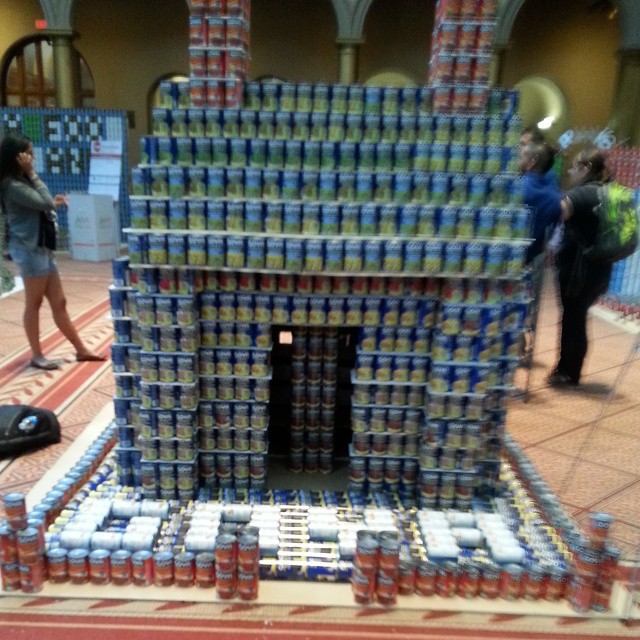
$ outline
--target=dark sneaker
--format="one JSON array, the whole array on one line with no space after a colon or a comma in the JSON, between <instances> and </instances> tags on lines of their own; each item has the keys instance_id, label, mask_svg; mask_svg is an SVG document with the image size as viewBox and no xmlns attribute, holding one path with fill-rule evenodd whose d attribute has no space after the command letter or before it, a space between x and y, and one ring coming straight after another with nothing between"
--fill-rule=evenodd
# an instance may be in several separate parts
<instances>
[{"instance_id":1,"label":"dark sneaker","mask_svg":"<svg viewBox=\"0 0 640 640\"><path fill-rule=\"evenodd\" d=\"M578 382L566 374L556 371L554 371L547 379L547 383L551 386L556 388L569 387L573 387L578 386Z\"/></svg>"}]
</instances>

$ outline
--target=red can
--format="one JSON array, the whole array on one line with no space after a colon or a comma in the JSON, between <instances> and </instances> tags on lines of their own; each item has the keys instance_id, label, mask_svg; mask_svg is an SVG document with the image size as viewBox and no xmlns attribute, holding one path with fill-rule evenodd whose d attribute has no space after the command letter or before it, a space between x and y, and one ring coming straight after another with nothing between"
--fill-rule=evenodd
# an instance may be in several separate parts
<instances>
[{"instance_id":1,"label":"red can","mask_svg":"<svg viewBox=\"0 0 640 640\"><path fill-rule=\"evenodd\" d=\"M207 39L207 46L213 48L220 48L225 46L225 22L221 17L215 16L207 16L205 19L206 23Z\"/></svg>"},{"instance_id":2,"label":"red can","mask_svg":"<svg viewBox=\"0 0 640 640\"><path fill-rule=\"evenodd\" d=\"M226 0L226 9L227 15L232 16L243 16L245 9L245 4L248 4L247 0Z\"/></svg>"},{"instance_id":3,"label":"red can","mask_svg":"<svg viewBox=\"0 0 640 640\"><path fill-rule=\"evenodd\" d=\"M398 593L401 595L410 595L414 593L416 588L416 569L414 561L407 561L403 560L399 562L398 571L399 576L398 589Z\"/></svg>"},{"instance_id":4,"label":"red can","mask_svg":"<svg viewBox=\"0 0 640 640\"><path fill-rule=\"evenodd\" d=\"M0 525L0 562L3 564L13 564L18 562L17 540L15 532L7 525Z\"/></svg>"},{"instance_id":5,"label":"red can","mask_svg":"<svg viewBox=\"0 0 640 640\"><path fill-rule=\"evenodd\" d=\"M5 592L11 592L20 590L21 586L20 566L16 563L1 564L0 570L2 589Z\"/></svg>"},{"instance_id":6,"label":"red can","mask_svg":"<svg viewBox=\"0 0 640 640\"><path fill-rule=\"evenodd\" d=\"M460 49L470 51L475 49L477 45L478 27L475 23L467 22L461 25L459 32L459 39L458 44Z\"/></svg>"},{"instance_id":7,"label":"red can","mask_svg":"<svg viewBox=\"0 0 640 640\"><path fill-rule=\"evenodd\" d=\"M110 560L111 581L114 585L121 586L130 584L132 581L132 554L126 550L119 550L112 553Z\"/></svg>"},{"instance_id":8,"label":"red can","mask_svg":"<svg viewBox=\"0 0 640 640\"><path fill-rule=\"evenodd\" d=\"M481 24L477 32L477 48L481 50L490 50L493 44L495 33L495 29L494 25L490 23Z\"/></svg>"},{"instance_id":9,"label":"red can","mask_svg":"<svg viewBox=\"0 0 640 640\"><path fill-rule=\"evenodd\" d=\"M171 586L174 582L174 558L172 553L167 551L162 552L158 552L153 555L153 572L154 576L153 581L155 586L164 587Z\"/></svg>"},{"instance_id":10,"label":"red can","mask_svg":"<svg viewBox=\"0 0 640 640\"><path fill-rule=\"evenodd\" d=\"M543 597L546 591L547 581L547 573L544 568L539 564L535 564L529 568L529 571L525 573L525 576L523 593L525 600L537 600Z\"/></svg>"},{"instance_id":11,"label":"red can","mask_svg":"<svg viewBox=\"0 0 640 640\"><path fill-rule=\"evenodd\" d=\"M21 586L21 590L26 593L35 593L41 591L45 577L45 565L43 557L39 557L36 562L26 565L19 565L20 580Z\"/></svg>"},{"instance_id":12,"label":"red can","mask_svg":"<svg viewBox=\"0 0 640 640\"><path fill-rule=\"evenodd\" d=\"M89 576L91 584L102 585L109 583L110 579L110 555L109 551L103 549L99 549L91 552L88 559L89 569Z\"/></svg>"},{"instance_id":13,"label":"red can","mask_svg":"<svg viewBox=\"0 0 640 640\"><path fill-rule=\"evenodd\" d=\"M190 552L186 552L175 555L174 564L175 582L176 586L184 588L193 586L195 579L195 555Z\"/></svg>"},{"instance_id":14,"label":"red can","mask_svg":"<svg viewBox=\"0 0 640 640\"><path fill-rule=\"evenodd\" d=\"M480 577L481 573L479 567L474 563L468 562L461 565L460 570L460 574L457 585L456 592L457 595L464 598L474 598L478 595L480 584Z\"/></svg>"},{"instance_id":15,"label":"red can","mask_svg":"<svg viewBox=\"0 0 640 640\"><path fill-rule=\"evenodd\" d=\"M215 554L202 552L195 556L195 584L200 588L212 588L215 584Z\"/></svg>"},{"instance_id":16,"label":"red can","mask_svg":"<svg viewBox=\"0 0 640 640\"><path fill-rule=\"evenodd\" d=\"M456 593L459 579L461 572L459 567L454 561L445 561L437 564L436 583L435 590L436 594L442 597L453 597Z\"/></svg>"},{"instance_id":17,"label":"red can","mask_svg":"<svg viewBox=\"0 0 640 640\"><path fill-rule=\"evenodd\" d=\"M225 14L226 8L226 0L208 0L208 13L216 15L221 15Z\"/></svg>"},{"instance_id":18,"label":"red can","mask_svg":"<svg viewBox=\"0 0 640 640\"><path fill-rule=\"evenodd\" d=\"M399 562L400 544L398 540L385 537L381 539L379 557L379 570L384 572L389 575L394 575L398 573L399 567Z\"/></svg>"},{"instance_id":19,"label":"red can","mask_svg":"<svg viewBox=\"0 0 640 640\"><path fill-rule=\"evenodd\" d=\"M207 74L207 53L203 50L195 49L191 49L189 54L191 74L193 77L202 78Z\"/></svg>"},{"instance_id":20,"label":"red can","mask_svg":"<svg viewBox=\"0 0 640 640\"><path fill-rule=\"evenodd\" d=\"M391 573L381 570L377 573L375 592L377 601L381 604L387 606L395 605L397 602L397 597L399 590L399 577L397 572Z\"/></svg>"},{"instance_id":21,"label":"red can","mask_svg":"<svg viewBox=\"0 0 640 640\"><path fill-rule=\"evenodd\" d=\"M434 112L440 113L449 111L451 106L451 89L447 86L438 86L434 88L433 97L433 108Z\"/></svg>"},{"instance_id":22,"label":"red can","mask_svg":"<svg viewBox=\"0 0 640 640\"><path fill-rule=\"evenodd\" d=\"M16 533L18 557L20 565L34 564L40 556L38 540L38 532L35 528L29 527Z\"/></svg>"},{"instance_id":23,"label":"red can","mask_svg":"<svg viewBox=\"0 0 640 640\"><path fill-rule=\"evenodd\" d=\"M245 571L239 570L237 577L237 593L241 600L249 601L257 599L259 587L259 578L257 570L255 571Z\"/></svg>"},{"instance_id":24,"label":"red can","mask_svg":"<svg viewBox=\"0 0 640 640\"><path fill-rule=\"evenodd\" d=\"M459 113L467 111L469 103L470 87L466 85L456 85L452 91L452 111Z\"/></svg>"},{"instance_id":25,"label":"red can","mask_svg":"<svg viewBox=\"0 0 640 640\"><path fill-rule=\"evenodd\" d=\"M461 0L460 12L460 16L463 20L468 19L472 19L478 17L479 11L479 6L483 0Z\"/></svg>"},{"instance_id":26,"label":"red can","mask_svg":"<svg viewBox=\"0 0 640 640\"><path fill-rule=\"evenodd\" d=\"M243 532L238 539L238 570L247 573L257 572L259 568L260 553L259 544L259 537L253 533Z\"/></svg>"},{"instance_id":27,"label":"red can","mask_svg":"<svg viewBox=\"0 0 640 640\"><path fill-rule=\"evenodd\" d=\"M190 98L191 106L195 108L201 108L207 105L207 92L205 83L201 80L192 80L190 83Z\"/></svg>"},{"instance_id":28,"label":"red can","mask_svg":"<svg viewBox=\"0 0 640 640\"><path fill-rule=\"evenodd\" d=\"M26 527L27 516L25 496L20 493L11 493L4 496L3 501L7 523L12 530L17 531Z\"/></svg>"},{"instance_id":29,"label":"red can","mask_svg":"<svg viewBox=\"0 0 640 640\"><path fill-rule=\"evenodd\" d=\"M482 565L482 575L480 581L480 596L489 599L496 599L500 594L500 570L498 566L492 563L487 563Z\"/></svg>"},{"instance_id":30,"label":"red can","mask_svg":"<svg viewBox=\"0 0 640 640\"><path fill-rule=\"evenodd\" d=\"M355 602L361 605L369 605L373 603L376 585L375 573L366 573L354 567L351 578L352 588Z\"/></svg>"},{"instance_id":31,"label":"red can","mask_svg":"<svg viewBox=\"0 0 640 640\"><path fill-rule=\"evenodd\" d=\"M225 72L224 63L224 57L221 50L211 49L206 53L206 76L212 78L223 77Z\"/></svg>"},{"instance_id":32,"label":"red can","mask_svg":"<svg viewBox=\"0 0 640 640\"><path fill-rule=\"evenodd\" d=\"M227 600L231 599L235 596L237 588L236 571L223 571L216 567L216 590L218 598L223 600Z\"/></svg>"},{"instance_id":33,"label":"red can","mask_svg":"<svg viewBox=\"0 0 640 640\"><path fill-rule=\"evenodd\" d=\"M225 572L235 571L237 565L238 549L238 542L235 535L228 533L221 533L216 537L215 544L215 559L216 569Z\"/></svg>"},{"instance_id":34,"label":"red can","mask_svg":"<svg viewBox=\"0 0 640 640\"><path fill-rule=\"evenodd\" d=\"M548 601L557 601L565 598L568 584L568 574L566 570L561 567L551 566L549 570L546 587L543 598Z\"/></svg>"},{"instance_id":35,"label":"red can","mask_svg":"<svg viewBox=\"0 0 640 640\"><path fill-rule=\"evenodd\" d=\"M210 108L219 108L224 106L224 100L225 94L223 82L215 81L208 81L205 88L206 96L206 106ZM193 81L190 86L193 88Z\"/></svg>"},{"instance_id":36,"label":"red can","mask_svg":"<svg viewBox=\"0 0 640 640\"><path fill-rule=\"evenodd\" d=\"M46 556L48 579L51 583L57 584L67 582L69 579L68 568L68 553L64 548L50 549Z\"/></svg>"},{"instance_id":37,"label":"red can","mask_svg":"<svg viewBox=\"0 0 640 640\"><path fill-rule=\"evenodd\" d=\"M523 580L524 570L520 565L511 564L503 566L500 576L500 597L506 600L515 600L522 597L523 589Z\"/></svg>"},{"instance_id":38,"label":"red can","mask_svg":"<svg viewBox=\"0 0 640 640\"><path fill-rule=\"evenodd\" d=\"M601 559L600 570L600 582L606 582L613 581L617 577L618 565L621 553L619 549L611 545L606 545Z\"/></svg>"},{"instance_id":39,"label":"red can","mask_svg":"<svg viewBox=\"0 0 640 640\"><path fill-rule=\"evenodd\" d=\"M89 582L88 551L81 549L74 549L68 552L67 561L68 559L68 571L69 579L72 584L85 584Z\"/></svg>"},{"instance_id":40,"label":"red can","mask_svg":"<svg viewBox=\"0 0 640 640\"><path fill-rule=\"evenodd\" d=\"M569 589L568 599L573 610L579 613L585 613L589 611L592 603L594 591L595 578L591 577L577 575L572 577Z\"/></svg>"},{"instance_id":41,"label":"red can","mask_svg":"<svg viewBox=\"0 0 640 640\"><path fill-rule=\"evenodd\" d=\"M438 4L438 17L442 20L449 20L458 19L460 15L461 0L441 0Z\"/></svg>"},{"instance_id":42,"label":"red can","mask_svg":"<svg viewBox=\"0 0 640 640\"><path fill-rule=\"evenodd\" d=\"M190 12L192 13L200 13L204 12L208 4L208 0L188 0Z\"/></svg>"},{"instance_id":43,"label":"red can","mask_svg":"<svg viewBox=\"0 0 640 640\"><path fill-rule=\"evenodd\" d=\"M498 0L482 0L480 8L480 17L486 19L495 17L497 13L498 5Z\"/></svg>"},{"instance_id":44,"label":"red can","mask_svg":"<svg viewBox=\"0 0 640 640\"><path fill-rule=\"evenodd\" d=\"M133 554L131 558L132 566L132 572L133 584L137 586L147 586L153 584L154 580L154 569L153 554L149 551L138 551Z\"/></svg>"},{"instance_id":45,"label":"red can","mask_svg":"<svg viewBox=\"0 0 640 640\"><path fill-rule=\"evenodd\" d=\"M436 564L430 561L422 560L418 564L415 580L415 589L418 594L422 596L429 597L435 595L436 591L436 577L438 572L438 568Z\"/></svg>"},{"instance_id":46,"label":"red can","mask_svg":"<svg viewBox=\"0 0 640 640\"><path fill-rule=\"evenodd\" d=\"M375 576L378 566L379 547L378 542L375 538L368 535L359 535L357 541L355 558L354 559L354 565L360 572Z\"/></svg>"},{"instance_id":47,"label":"red can","mask_svg":"<svg viewBox=\"0 0 640 640\"><path fill-rule=\"evenodd\" d=\"M603 513L591 513L589 516L587 528L587 536L588 536L591 548L600 551L604 550L610 528L613 524L614 519L611 515Z\"/></svg>"},{"instance_id":48,"label":"red can","mask_svg":"<svg viewBox=\"0 0 640 640\"><path fill-rule=\"evenodd\" d=\"M200 16L191 16L189 22L189 43L191 47L203 46L205 42L205 30L202 17Z\"/></svg>"}]
</instances>

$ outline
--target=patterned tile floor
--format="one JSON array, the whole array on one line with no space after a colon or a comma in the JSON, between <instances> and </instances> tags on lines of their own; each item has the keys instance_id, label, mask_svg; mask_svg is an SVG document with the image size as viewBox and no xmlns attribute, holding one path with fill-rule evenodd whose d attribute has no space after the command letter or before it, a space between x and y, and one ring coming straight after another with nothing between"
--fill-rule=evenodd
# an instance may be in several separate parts
<instances>
[{"instance_id":1,"label":"patterned tile floor","mask_svg":"<svg viewBox=\"0 0 640 640\"><path fill-rule=\"evenodd\" d=\"M309 638L331 634L337 638L485 638L584 638L637 637L637 623L625 626L613 622L566 618L439 612L415 613L400 608L391 610L326 607L265 606L239 603L145 602L130 600L71 600L52 598L0 597L0 625L2 637L38 637L91 640L108 634L120 638L207 637L214 633L223 638ZM613 535L628 557L637 557L640 540L640 458L639 407L640 358L635 357L621 381L617 380L630 356L633 337L617 326L592 318L590 329L592 340L583 388L572 391L556 391L545 386L545 377L554 363L558 313L550 282L543 303L528 403L513 401L507 427L579 523L593 510L610 512L618 518ZM23 292L0 300L0 402L33 404L55 410L62 425L62 443L13 459L0 460L0 495L12 489L27 492L67 449L114 394L110 363L75 363L72 348L54 327L48 308L43 308L41 326L46 354L62 361L62 368L55 372L41 372L28 367L29 355L21 325ZM71 314L83 338L94 350L107 355L112 333L108 310L107 287L111 278L109 263L80 263L61 258L59 264ZM615 390L611 403L603 410L609 393Z\"/></svg>"}]
</instances>

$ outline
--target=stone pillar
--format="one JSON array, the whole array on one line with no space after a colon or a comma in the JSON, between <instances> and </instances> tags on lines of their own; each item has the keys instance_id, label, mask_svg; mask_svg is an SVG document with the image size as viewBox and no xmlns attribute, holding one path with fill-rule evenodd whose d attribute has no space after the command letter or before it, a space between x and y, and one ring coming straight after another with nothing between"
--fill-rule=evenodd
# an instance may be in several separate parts
<instances>
[{"instance_id":1,"label":"stone pillar","mask_svg":"<svg viewBox=\"0 0 640 640\"><path fill-rule=\"evenodd\" d=\"M76 89L76 56L73 46L73 40L74 36L73 32L61 31L51 31L46 34L50 37L53 49L54 78L55 84L56 103L59 108L72 108L80 106L76 104L76 97L78 93Z\"/></svg>"},{"instance_id":2,"label":"stone pillar","mask_svg":"<svg viewBox=\"0 0 640 640\"><path fill-rule=\"evenodd\" d=\"M492 56L489 74L489 81L492 86L501 86L502 84L504 67L504 63L507 47L503 46L495 46Z\"/></svg>"},{"instance_id":3,"label":"stone pillar","mask_svg":"<svg viewBox=\"0 0 640 640\"><path fill-rule=\"evenodd\" d=\"M625 49L618 52L619 64L610 121L610 125L619 141L626 141L635 146L640 145L640 49Z\"/></svg>"},{"instance_id":4,"label":"stone pillar","mask_svg":"<svg viewBox=\"0 0 640 640\"><path fill-rule=\"evenodd\" d=\"M359 39L347 38L339 38L336 40L339 50L339 82L342 84L354 84L358 79L358 69L359 53L360 47L363 41Z\"/></svg>"}]
</instances>

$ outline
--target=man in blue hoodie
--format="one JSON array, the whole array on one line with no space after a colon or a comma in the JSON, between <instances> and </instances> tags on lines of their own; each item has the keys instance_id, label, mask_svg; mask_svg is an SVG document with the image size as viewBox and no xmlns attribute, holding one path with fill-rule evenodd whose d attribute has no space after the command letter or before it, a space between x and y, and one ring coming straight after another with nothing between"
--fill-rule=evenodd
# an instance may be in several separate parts
<instances>
[{"instance_id":1,"label":"man in blue hoodie","mask_svg":"<svg viewBox=\"0 0 640 640\"><path fill-rule=\"evenodd\" d=\"M531 209L532 219L532 234L534 241L528 250L526 258L527 265L531 263L544 252L548 234L559 221L561 214L561 193L556 179L552 171L555 158L555 152L548 144L531 142L520 147L519 162L520 170L523 175L524 203Z\"/></svg>"}]
</instances>

